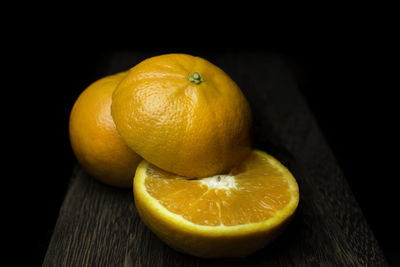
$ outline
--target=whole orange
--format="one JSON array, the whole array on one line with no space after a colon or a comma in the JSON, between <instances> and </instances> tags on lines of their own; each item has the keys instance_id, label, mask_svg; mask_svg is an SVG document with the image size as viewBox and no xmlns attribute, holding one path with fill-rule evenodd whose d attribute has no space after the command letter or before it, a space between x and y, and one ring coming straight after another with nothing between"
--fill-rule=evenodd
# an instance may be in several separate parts
<instances>
[{"instance_id":1,"label":"whole orange","mask_svg":"<svg viewBox=\"0 0 400 267\"><path fill-rule=\"evenodd\" d=\"M146 59L129 70L126 76L117 87L113 94L111 112L118 131L128 146L148 161L160 168L187 177L205 177L228 172L251 153L251 110L245 97L235 82L221 69L205 59L185 54L167 54Z\"/></svg>"},{"instance_id":2,"label":"whole orange","mask_svg":"<svg viewBox=\"0 0 400 267\"><path fill-rule=\"evenodd\" d=\"M111 115L111 109L112 93L122 78L126 76L125 72L105 77L93 83L82 92L74 104L70 116L69 125L70 143L78 161L91 176L104 183L119 187L132 187L136 167L142 159L124 143L117 131Z\"/></svg>"}]
</instances>

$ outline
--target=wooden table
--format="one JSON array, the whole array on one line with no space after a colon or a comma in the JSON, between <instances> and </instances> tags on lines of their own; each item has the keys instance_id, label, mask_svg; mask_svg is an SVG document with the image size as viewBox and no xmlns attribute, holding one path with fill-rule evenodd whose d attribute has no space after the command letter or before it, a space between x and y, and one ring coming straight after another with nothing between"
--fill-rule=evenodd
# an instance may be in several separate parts
<instances>
[{"instance_id":1,"label":"wooden table","mask_svg":"<svg viewBox=\"0 0 400 267\"><path fill-rule=\"evenodd\" d=\"M132 191L114 188L100 183L92 179L78 166L74 170L69 187L42 266L238 266L388 266L385 258L365 220L360 209L336 160L297 87L296 82L286 64L285 60L278 55L257 53L215 54L209 53L207 59L224 69L238 84L252 105L255 131L255 147L268 152L276 157L291 170L298 182L300 190L300 202L296 215L284 234L264 249L244 259L230 259L206 260L178 253L166 246L142 223L135 208ZM103 74L111 74L128 69L154 53L117 52L110 55L104 62L106 67Z\"/></svg>"}]
</instances>

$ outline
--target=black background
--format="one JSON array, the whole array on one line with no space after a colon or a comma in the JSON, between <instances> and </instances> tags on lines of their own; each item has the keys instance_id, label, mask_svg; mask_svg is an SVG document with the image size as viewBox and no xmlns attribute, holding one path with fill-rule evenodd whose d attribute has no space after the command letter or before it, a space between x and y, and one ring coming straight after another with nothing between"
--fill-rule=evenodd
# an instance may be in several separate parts
<instances>
[{"instance_id":1,"label":"black background","mask_svg":"<svg viewBox=\"0 0 400 267\"><path fill-rule=\"evenodd\" d=\"M399 263L394 254L400 249L397 240L398 229L396 187L398 175L395 169L398 151L396 147L397 137L394 131L398 120L396 115L398 83L393 65L397 65L392 48L393 33L387 28L368 20L338 25L336 21L326 24L313 23L319 27L310 30L309 25L301 26L294 22L282 27L281 20L271 25L258 18L256 28L250 25L223 23L213 28L200 24L183 28L163 25L149 29L134 28L130 31L119 30L106 24L100 26L93 22L84 28L68 23L51 27L49 20L31 25L26 24L28 30L14 32L10 38L16 40L3 50L3 56L9 60L10 74L4 79L10 84L5 91L12 96L3 98L6 113L3 129L13 142L7 142L11 147L8 158L14 164L8 164L4 167L12 173L12 185L3 189L12 195L8 202L19 202L10 209L9 223L18 227L13 233L12 251L18 255L24 250L24 258L40 266L45 253L68 183L75 161L68 139L68 117L74 101L90 83L102 77L104 61L112 51L127 50L143 51L157 54L173 52L182 52L206 57L210 53L235 53L240 52L277 53L284 57L298 81L299 87L334 153L371 228L390 263Z\"/></svg>"}]
</instances>

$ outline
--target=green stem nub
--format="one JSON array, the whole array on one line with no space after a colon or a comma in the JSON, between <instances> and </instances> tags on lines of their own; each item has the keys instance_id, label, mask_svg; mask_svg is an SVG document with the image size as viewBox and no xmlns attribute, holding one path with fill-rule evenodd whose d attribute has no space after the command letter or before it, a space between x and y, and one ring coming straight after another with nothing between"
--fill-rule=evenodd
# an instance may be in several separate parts
<instances>
[{"instance_id":1,"label":"green stem nub","mask_svg":"<svg viewBox=\"0 0 400 267\"><path fill-rule=\"evenodd\" d=\"M189 76L189 81L193 83L198 85L199 84L202 82L204 82L204 80L200 75L198 72L195 72Z\"/></svg>"}]
</instances>

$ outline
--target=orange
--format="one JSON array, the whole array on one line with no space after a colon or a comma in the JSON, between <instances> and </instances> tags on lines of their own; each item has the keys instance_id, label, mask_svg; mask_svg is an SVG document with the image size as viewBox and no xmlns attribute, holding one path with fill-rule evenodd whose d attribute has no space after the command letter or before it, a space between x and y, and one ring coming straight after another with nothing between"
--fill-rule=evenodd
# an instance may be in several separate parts
<instances>
[{"instance_id":1,"label":"orange","mask_svg":"<svg viewBox=\"0 0 400 267\"><path fill-rule=\"evenodd\" d=\"M72 148L78 161L90 175L100 181L110 185L121 187L128 187L132 186L134 174L137 166L142 159L124 143L117 131L113 122L110 109L112 98L112 94L117 85L127 73L120 73L118 74L105 77L93 83L83 91L76 101L73 107L70 115L69 126L70 140Z\"/></svg>"},{"instance_id":2,"label":"orange","mask_svg":"<svg viewBox=\"0 0 400 267\"><path fill-rule=\"evenodd\" d=\"M146 161L142 161L137 169L134 181L134 195L136 208L145 224L163 241L173 248L181 252L204 258L237 257L244 257L263 247L280 234L288 223L297 208L299 200L299 189L296 181L290 172L278 160L262 151L254 150L249 157L228 174L196 179L190 179L169 173L158 168Z\"/></svg>"},{"instance_id":3,"label":"orange","mask_svg":"<svg viewBox=\"0 0 400 267\"><path fill-rule=\"evenodd\" d=\"M114 93L111 107L112 115L118 131L129 147L148 161L160 168L173 173L188 177L204 177L227 172L251 153L251 113L249 105L245 97L235 82L221 69L203 58L182 54L167 54L146 59L129 70L126 76L117 87Z\"/></svg>"}]
</instances>

